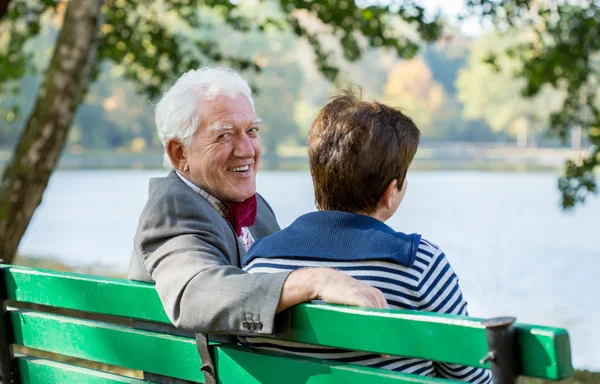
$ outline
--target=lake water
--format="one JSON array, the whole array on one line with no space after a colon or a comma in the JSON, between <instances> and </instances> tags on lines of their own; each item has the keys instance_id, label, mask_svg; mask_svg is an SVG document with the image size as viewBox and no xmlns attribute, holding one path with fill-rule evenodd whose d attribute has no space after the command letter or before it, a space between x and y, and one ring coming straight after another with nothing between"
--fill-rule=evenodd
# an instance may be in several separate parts
<instances>
[{"instance_id":1,"label":"lake water","mask_svg":"<svg viewBox=\"0 0 600 384\"><path fill-rule=\"evenodd\" d=\"M520 321L567 328L571 336L575 367L600 370L600 237L600 199L593 199L572 213L564 213L559 209L556 176L550 173L445 172L409 172L407 195L399 210L387 223L398 231L420 233L445 251L459 277L472 316L483 317L512 314ZM45 196L21 244L20 252L25 255L55 258L72 266L103 266L126 275L137 219L147 198L147 184L150 177L165 175L164 171L86 171L57 171L53 176ZM272 205L283 228L300 215L314 210L312 184L308 172L261 172L258 178L258 190Z\"/></svg>"}]
</instances>

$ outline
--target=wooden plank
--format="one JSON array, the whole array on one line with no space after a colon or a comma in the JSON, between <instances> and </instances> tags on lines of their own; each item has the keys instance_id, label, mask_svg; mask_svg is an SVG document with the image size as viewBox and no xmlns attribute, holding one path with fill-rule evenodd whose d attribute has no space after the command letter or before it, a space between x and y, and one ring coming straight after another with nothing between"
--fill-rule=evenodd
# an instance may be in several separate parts
<instances>
[{"instance_id":1,"label":"wooden plank","mask_svg":"<svg viewBox=\"0 0 600 384\"><path fill-rule=\"evenodd\" d=\"M11 313L15 324L15 339L18 344L33 348L85 359L159 374L203 383L203 375L199 369L200 361L194 339L137 330L90 321L30 311ZM330 384L342 382L351 384L416 383L447 383L449 381L339 363L265 353L231 345L216 345L214 349L216 365L220 383L279 383L283 381L287 383L316 383Z\"/></svg>"},{"instance_id":2,"label":"wooden plank","mask_svg":"<svg viewBox=\"0 0 600 384\"><path fill-rule=\"evenodd\" d=\"M92 321L83 320L31 311L16 311L11 314L15 335L15 343L23 346L123 367L140 370L193 381L201 381L204 375L199 371L200 361L194 339L139 330Z\"/></svg>"},{"instance_id":3,"label":"wooden plank","mask_svg":"<svg viewBox=\"0 0 600 384\"><path fill-rule=\"evenodd\" d=\"M20 373L22 384L54 384L75 383L98 384L116 384L120 383L131 384L143 384L149 382L137 379L75 366L37 358L28 358L24 357L17 359Z\"/></svg>"},{"instance_id":4,"label":"wooden plank","mask_svg":"<svg viewBox=\"0 0 600 384\"><path fill-rule=\"evenodd\" d=\"M423 376L406 374L372 368L340 363L328 362L305 358L285 356L263 353L236 346L220 346L215 348L215 358L217 367L219 382L226 383L265 384L306 384L380 384L393 383L414 384L418 383L445 384L459 383L461 382Z\"/></svg>"},{"instance_id":5,"label":"wooden plank","mask_svg":"<svg viewBox=\"0 0 600 384\"><path fill-rule=\"evenodd\" d=\"M288 332L280 336L284 339L299 340L313 344L339 346L343 344L345 348L394 355L415 357L466 365L480 366L479 361L488 351L485 330L478 319L468 319L456 316L404 311L376 310L318 304L309 304L301 311L292 311L292 320L293 328Z\"/></svg>"},{"instance_id":6,"label":"wooden plank","mask_svg":"<svg viewBox=\"0 0 600 384\"><path fill-rule=\"evenodd\" d=\"M8 299L13 300L97 313L143 319L171 324L159 298L152 284L143 283L120 279L38 269L1 265L4 271L6 280Z\"/></svg>"},{"instance_id":7,"label":"wooden plank","mask_svg":"<svg viewBox=\"0 0 600 384\"><path fill-rule=\"evenodd\" d=\"M560 380L573 376L574 371L571 360L571 356L570 339L567 331L563 329L523 324L518 324L517 333L517 339L521 353L521 357L522 375Z\"/></svg>"},{"instance_id":8,"label":"wooden plank","mask_svg":"<svg viewBox=\"0 0 600 384\"><path fill-rule=\"evenodd\" d=\"M10 314L5 311L5 302L8 297L4 275L0 270L0 375L3 383L12 383L17 382L17 378L19 377L18 368L12 356L10 346L13 342L13 330L11 322Z\"/></svg>"},{"instance_id":9,"label":"wooden plank","mask_svg":"<svg viewBox=\"0 0 600 384\"><path fill-rule=\"evenodd\" d=\"M416 357L439 361L489 368L489 363L482 365L478 361L488 352L485 330L481 323L483 319L409 311L368 309L322 304L305 304L292 309L292 329L279 337L288 340L300 340L304 342L395 355ZM560 380L573 376L569 336L566 329L529 325L515 323L521 358L521 375Z\"/></svg>"},{"instance_id":10,"label":"wooden plank","mask_svg":"<svg viewBox=\"0 0 600 384\"><path fill-rule=\"evenodd\" d=\"M365 309L321 304L304 304L292 308L292 329L279 337L286 340L397 355L419 357L434 360L480 367L479 361L487 352L487 343L481 319L410 311ZM125 280L15 267L2 266L6 273L8 295L11 300L22 301L93 312L144 319L169 323L153 285ZM563 329L520 324L516 324L518 341L521 351L521 374L557 380L570 377L573 373L568 333Z\"/></svg>"}]
</instances>

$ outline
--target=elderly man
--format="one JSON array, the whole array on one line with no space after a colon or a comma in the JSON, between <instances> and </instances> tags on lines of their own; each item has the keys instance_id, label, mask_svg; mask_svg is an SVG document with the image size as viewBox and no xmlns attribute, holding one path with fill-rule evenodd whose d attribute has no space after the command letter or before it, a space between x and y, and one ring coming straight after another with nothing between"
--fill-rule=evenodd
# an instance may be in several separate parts
<instances>
[{"instance_id":1,"label":"elderly man","mask_svg":"<svg viewBox=\"0 0 600 384\"><path fill-rule=\"evenodd\" d=\"M163 97L156 107L156 123L159 136L165 148L165 161L172 170L167 177L150 180L148 201L139 220L129 272L130 279L154 283L167 314L177 328L201 333L254 335L275 333L275 314L296 304L318 298L331 303L376 307L388 307L381 292L342 273L328 268L310 268L273 274L248 274L239 268L246 251L254 241L279 230L274 213L266 201L256 193L256 178L261 152L259 134L260 118L256 116L250 87L234 70L219 68L202 68L185 73Z\"/></svg>"}]
</instances>

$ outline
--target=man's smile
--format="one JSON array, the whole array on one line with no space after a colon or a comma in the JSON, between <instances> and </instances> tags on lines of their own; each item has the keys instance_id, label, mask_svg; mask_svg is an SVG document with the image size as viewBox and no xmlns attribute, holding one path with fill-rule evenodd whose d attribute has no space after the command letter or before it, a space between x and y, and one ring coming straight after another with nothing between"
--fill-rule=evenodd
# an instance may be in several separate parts
<instances>
[{"instance_id":1,"label":"man's smile","mask_svg":"<svg viewBox=\"0 0 600 384\"><path fill-rule=\"evenodd\" d=\"M229 168L226 170L233 172L243 172L248 171L250 166L249 165L246 165L242 166L233 168Z\"/></svg>"}]
</instances>

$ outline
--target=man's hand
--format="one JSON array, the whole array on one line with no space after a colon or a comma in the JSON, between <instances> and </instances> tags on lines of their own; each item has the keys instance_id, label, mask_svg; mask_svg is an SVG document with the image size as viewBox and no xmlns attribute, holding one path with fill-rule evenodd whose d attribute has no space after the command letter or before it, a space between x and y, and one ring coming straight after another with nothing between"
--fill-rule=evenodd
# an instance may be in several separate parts
<instances>
[{"instance_id":1,"label":"man's hand","mask_svg":"<svg viewBox=\"0 0 600 384\"><path fill-rule=\"evenodd\" d=\"M328 268L308 268L294 271L288 277L284 283L281 296L277 310L279 312L294 305L314 299L320 299L328 303L377 308L390 308L381 291L357 280L341 272Z\"/></svg>"}]
</instances>

